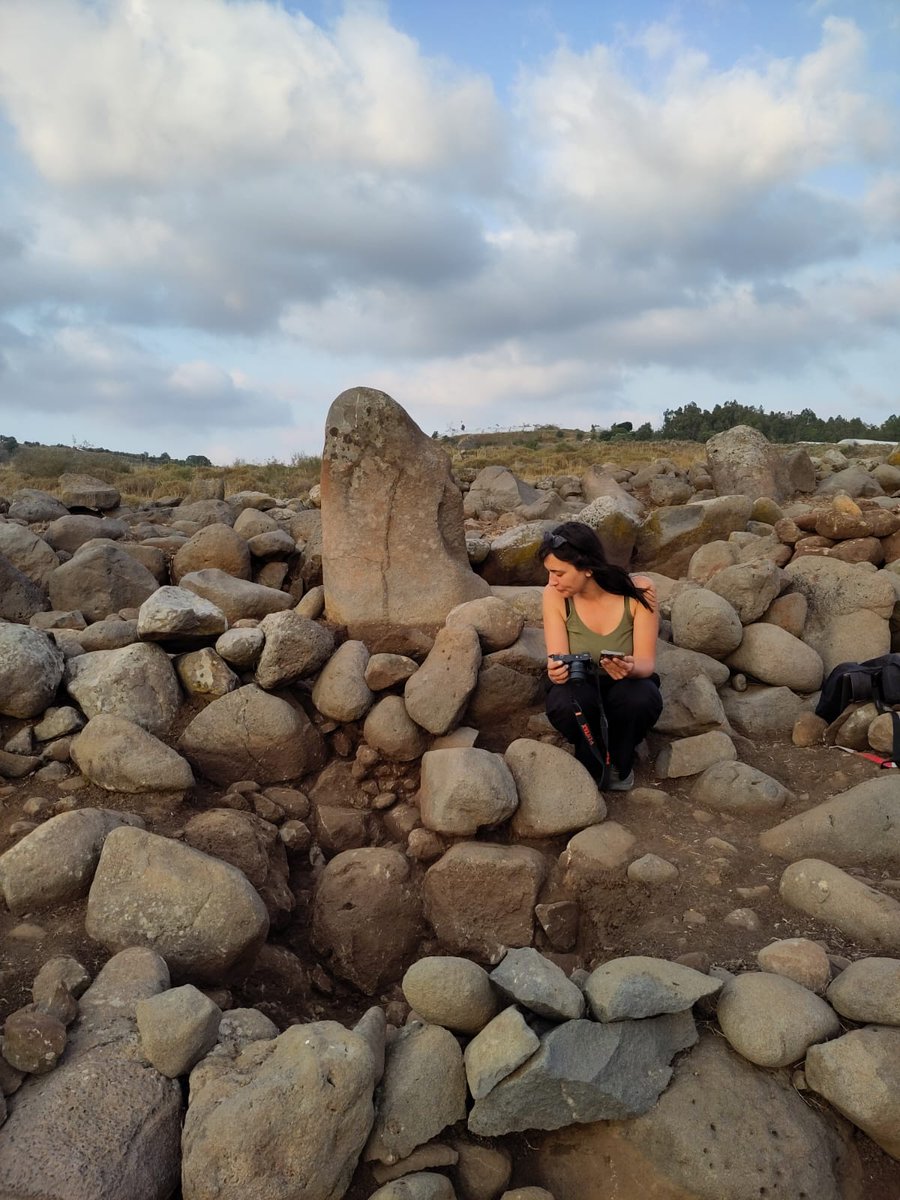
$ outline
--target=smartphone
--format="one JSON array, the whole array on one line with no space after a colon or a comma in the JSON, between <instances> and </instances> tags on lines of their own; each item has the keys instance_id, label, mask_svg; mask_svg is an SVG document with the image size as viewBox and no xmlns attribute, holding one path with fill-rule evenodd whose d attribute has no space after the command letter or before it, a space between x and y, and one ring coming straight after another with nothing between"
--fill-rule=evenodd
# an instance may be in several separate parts
<instances>
[{"instance_id":1,"label":"smartphone","mask_svg":"<svg viewBox=\"0 0 900 1200\"><path fill-rule=\"evenodd\" d=\"M621 659L627 656L622 652L607 650L601 650L599 654L600 659Z\"/></svg>"}]
</instances>

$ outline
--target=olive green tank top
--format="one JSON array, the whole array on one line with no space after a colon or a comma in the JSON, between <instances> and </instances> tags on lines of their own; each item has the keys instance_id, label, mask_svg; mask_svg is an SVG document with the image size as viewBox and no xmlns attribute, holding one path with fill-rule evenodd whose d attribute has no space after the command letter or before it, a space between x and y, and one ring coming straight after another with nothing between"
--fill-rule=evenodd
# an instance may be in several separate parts
<instances>
[{"instance_id":1,"label":"olive green tank top","mask_svg":"<svg viewBox=\"0 0 900 1200\"><path fill-rule=\"evenodd\" d=\"M629 598L623 596L624 608L623 615L617 627L607 635L601 635L587 628L579 616L571 599L566 600L567 615L566 624L570 654L589 652L594 660L598 662L600 650L612 650L631 655L634 649L633 634L634 621Z\"/></svg>"}]
</instances>

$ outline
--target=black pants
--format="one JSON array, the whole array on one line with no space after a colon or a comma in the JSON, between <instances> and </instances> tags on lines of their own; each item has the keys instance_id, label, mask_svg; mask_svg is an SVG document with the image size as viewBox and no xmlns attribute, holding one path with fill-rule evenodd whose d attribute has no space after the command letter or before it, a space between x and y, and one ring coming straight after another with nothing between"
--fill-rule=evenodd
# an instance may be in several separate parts
<instances>
[{"instance_id":1,"label":"black pants","mask_svg":"<svg viewBox=\"0 0 900 1200\"><path fill-rule=\"evenodd\" d=\"M611 762L621 776L626 776L632 768L635 749L660 716L662 705L658 676L613 680L601 671L600 693L608 724ZM546 711L551 724L575 747L575 757L597 778L601 768L578 727L574 711L573 700L576 696L592 731L600 732L597 717L599 709L598 689L595 675L577 683L550 684L546 699Z\"/></svg>"}]
</instances>

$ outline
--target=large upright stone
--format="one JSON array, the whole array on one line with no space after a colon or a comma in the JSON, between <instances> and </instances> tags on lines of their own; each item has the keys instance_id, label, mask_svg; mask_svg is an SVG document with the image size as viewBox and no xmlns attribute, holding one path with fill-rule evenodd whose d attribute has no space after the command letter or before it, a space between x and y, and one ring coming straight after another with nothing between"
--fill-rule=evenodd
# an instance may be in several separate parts
<instances>
[{"instance_id":1,"label":"large upright stone","mask_svg":"<svg viewBox=\"0 0 900 1200\"><path fill-rule=\"evenodd\" d=\"M436 630L455 605L489 593L488 585L470 570L465 544L461 494L452 480L447 454L420 430L403 409L387 394L368 388L352 388L339 395L327 415L321 481L323 572L328 619L349 627L351 637L371 641L393 628Z\"/></svg>"},{"instance_id":2,"label":"large upright stone","mask_svg":"<svg viewBox=\"0 0 900 1200\"><path fill-rule=\"evenodd\" d=\"M778 452L771 446L764 434L748 426L738 425L709 439L706 446L708 466L717 495L742 495L754 500L760 497L768 497L777 501L785 497L784 474L781 468Z\"/></svg>"},{"instance_id":3,"label":"large upright stone","mask_svg":"<svg viewBox=\"0 0 900 1200\"><path fill-rule=\"evenodd\" d=\"M470 625L443 628L435 640L434 646L419 670L406 681L404 699L408 714L418 725L436 735L446 734L459 722L469 698L476 686L481 659L481 650L477 632Z\"/></svg>"}]
</instances>

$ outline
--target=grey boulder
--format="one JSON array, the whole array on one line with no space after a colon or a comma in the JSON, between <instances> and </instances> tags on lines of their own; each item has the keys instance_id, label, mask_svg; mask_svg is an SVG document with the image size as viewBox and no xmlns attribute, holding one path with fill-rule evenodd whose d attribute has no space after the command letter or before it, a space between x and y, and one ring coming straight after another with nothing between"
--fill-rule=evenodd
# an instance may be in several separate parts
<instances>
[{"instance_id":1,"label":"grey boulder","mask_svg":"<svg viewBox=\"0 0 900 1200\"><path fill-rule=\"evenodd\" d=\"M134 944L151 948L165 958L175 976L219 983L242 973L251 965L269 930L269 919L262 900L242 872L232 866L168 838L132 828L117 828L106 839L89 894L85 925L87 934L114 952Z\"/></svg>"},{"instance_id":2,"label":"grey boulder","mask_svg":"<svg viewBox=\"0 0 900 1200\"><path fill-rule=\"evenodd\" d=\"M23 719L36 716L43 712L52 702L63 675L64 657L48 633L0 620L0 714Z\"/></svg>"},{"instance_id":3,"label":"grey boulder","mask_svg":"<svg viewBox=\"0 0 900 1200\"><path fill-rule=\"evenodd\" d=\"M190 765L179 754L132 721L108 714L101 714L92 718L71 743L71 758L86 779L106 790L132 794L147 792L182 792L193 786L194 780Z\"/></svg>"}]
</instances>

